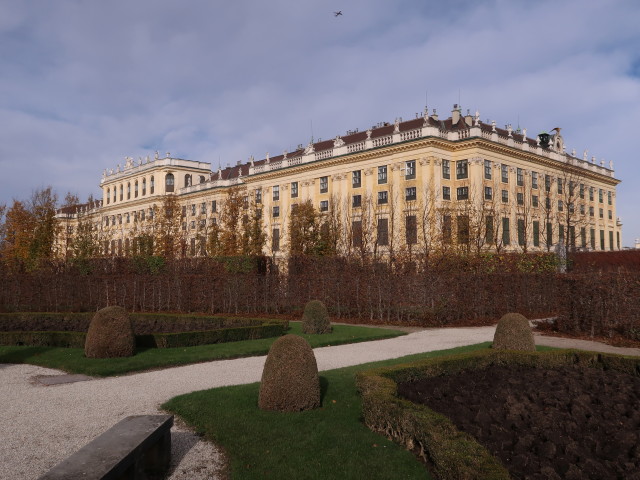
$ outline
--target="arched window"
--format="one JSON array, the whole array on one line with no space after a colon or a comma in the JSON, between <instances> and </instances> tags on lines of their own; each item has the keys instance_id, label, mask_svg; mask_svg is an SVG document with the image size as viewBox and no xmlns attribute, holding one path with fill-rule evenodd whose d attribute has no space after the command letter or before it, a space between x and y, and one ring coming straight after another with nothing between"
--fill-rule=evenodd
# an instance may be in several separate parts
<instances>
[{"instance_id":1,"label":"arched window","mask_svg":"<svg viewBox=\"0 0 640 480\"><path fill-rule=\"evenodd\" d=\"M106 192L106 196L107 204L111 203L110 202L110 189L108 188Z\"/></svg>"},{"instance_id":2,"label":"arched window","mask_svg":"<svg viewBox=\"0 0 640 480\"><path fill-rule=\"evenodd\" d=\"M200 178L200 184L205 183L205 176L202 175L198 178Z\"/></svg>"},{"instance_id":3,"label":"arched window","mask_svg":"<svg viewBox=\"0 0 640 480\"><path fill-rule=\"evenodd\" d=\"M138 182L136 179L134 186L134 197L137 198L138 196Z\"/></svg>"},{"instance_id":4,"label":"arched window","mask_svg":"<svg viewBox=\"0 0 640 480\"><path fill-rule=\"evenodd\" d=\"M124 194L123 196L124 189L122 184L120 185L119 200L122 201L123 201L123 198Z\"/></svg>"},{"instance_id":5,"label":"arched window","mask_svg":"<svg viewBox=\"0 0 640 480\"><path fill-rule=\"evenodd\" d=\"M128 201L131 197L131 185L129 181L127 184L127 199Z\"/></svg>"},{"instance_id":6,"label":"arched window","mask_svg":"<svg viewBox=\"0 0 640 480\"><path fill-rule=\"evenodd\" d=\"M154 192L154 187L155 185L154 178L155 177L151 176L150 181L150 194L153 194Z\"/></svg>"},{"instance_id":7,"label":"arched window","mask_svg":"<svg viewBox=\"0 0 640 480\"><path fill-rule=\"evenodd\" d=\"M173 192L174 190L174 181L175 183L174 175L170 173L168 173L165 178L165 191L168 192Z\"/></svg>"},{"instance_id":8,"label":"arched window","mask_svg":"<svg viewBox=\"0 0 640 480\"><path fill-rule=\"evenodd\" d=\"M113 195L113 200L114 204L116 201L117 189L118 188L114 186Z\"/></svg>"},{"instance_id":9,"label":"arched window","mask_svg":"<svg viewBox=\"0 0 640 480\"><path fill-rule=\"evenodd\" d=\"M142 196L146 195L146 180L147 179L143 178L142 183Z\"/></svg>"},{"instance_id":10,"label":"arched window","mask_svg":"<svg viewBox=\"0 0 640 480\"><path fill-rule=\"evenodd\" d=\"M184 178L184 187L188 187L192 185L192 177L190 174L186 174Z\"/></svg>"}]
</instances>

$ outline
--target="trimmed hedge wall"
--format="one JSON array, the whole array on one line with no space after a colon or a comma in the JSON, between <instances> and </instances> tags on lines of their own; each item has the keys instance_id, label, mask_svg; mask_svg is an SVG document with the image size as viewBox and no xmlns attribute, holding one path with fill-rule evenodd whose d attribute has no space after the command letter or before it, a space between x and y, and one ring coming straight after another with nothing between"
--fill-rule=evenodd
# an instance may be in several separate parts
<instances>
[{"instance_id":1,"label":"trimmed hedge wall","mask_svg":"<svg viewBox=\"0 0 640 480\"><path fill-rule=\"evenodd\" d=\"M282 336L288 328L288 320L215 317L207 317L187 315L153 314L131 314L137 346L149 348L165 348L193 346ZM0 314L0 345L17 345L84 348L86 332L93 314L85 313L31 313L20 313ZM41 326L43 330L35 330L33 326ZM31 329L18 331L21 326Z\"/></svg>"},{"instance_id":2,"label":"trimmed hedge wall","mask_svg":"<svg viewBox=\"0 0 640 480\"><path fill-rule=\"evenodd\" d=\"M363 417L366 425L372 430L381 433L412 451L433 465L435 475L442 480L483 479L510 479L506 468L470 435L458 430L448 418L426 407L397 397L397 384L422 378L453 374L463 371L483 369L491 365L515 364L548 368L576 364L587 367L617 370L640 377L640 358L635 358L568 350L545 352L511 352L487 351L426 360L413 363L361 372L356 375L357 386L362 398Z\"/></svg>"}]
</instances>

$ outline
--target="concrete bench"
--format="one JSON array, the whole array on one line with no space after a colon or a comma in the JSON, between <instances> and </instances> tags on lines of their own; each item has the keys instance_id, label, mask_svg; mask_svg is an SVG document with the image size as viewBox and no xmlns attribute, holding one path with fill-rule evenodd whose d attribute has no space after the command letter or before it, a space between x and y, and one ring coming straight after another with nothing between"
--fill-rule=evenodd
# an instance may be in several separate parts
<instances>
[{"instance_id":1,"label":"concrete bench","mask_svg":"<svg viewBox=\"0 0 640 480\"><path fill-rule=\"evenodd\" d=\"M171 452L171 437L170 430L173 424L173 415L142 415L127 417L96 438L42 476L39 480L69 480L82 479L121 480L146 479L148 474L162 474L168 469Z\"/></svg>"}]
</instances>

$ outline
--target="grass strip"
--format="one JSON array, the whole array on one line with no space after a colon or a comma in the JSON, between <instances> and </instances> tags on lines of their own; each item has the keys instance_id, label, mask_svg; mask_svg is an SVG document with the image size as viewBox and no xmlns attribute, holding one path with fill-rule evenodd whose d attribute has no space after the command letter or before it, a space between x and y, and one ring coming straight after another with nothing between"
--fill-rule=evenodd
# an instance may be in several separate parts
<instances>
[{"instance_id":1,"label":"grass strip","mask_svg":"<svg viewBox=\"0 0 640 480\"><path fill-rule=\"evenodd\" d=\"M399 445L369 430L362 422L362 403L356 389L355 373L377 367L390 366L416 360L467 352L488 350L490 341L481 344L422 354L321 372L322 407L316 410L296 413L262 412L257 405L259 383L200 391L176 397L164 404L163 408L180 416L200 434L224 449L227 454L230 478L243 480L271 478L338 479L417 479L432 478L415 456Z\"/></svg>"},{"instance_id":2,"label":"grass strip","mask_svg":"<svg viewBox=\"0 0 640 480\"><path fill-rule=\"evenodd\" d=\"M139 349L134 357L103 359L85 358L83 349L73 348L14 346L0 346L0 363L25 363L87 375L105 377L160 368L217 360L261 355L265 355L276 338L266 338L217 344L188 347L155 349L157 348ZM333 330L330 334L310 335L302 334L300 322L290 322L288 333L301 335L314 347L353 343L397 337L406 334L402 331L350 325L333 325Z\"/></svg>"}]
</instances>

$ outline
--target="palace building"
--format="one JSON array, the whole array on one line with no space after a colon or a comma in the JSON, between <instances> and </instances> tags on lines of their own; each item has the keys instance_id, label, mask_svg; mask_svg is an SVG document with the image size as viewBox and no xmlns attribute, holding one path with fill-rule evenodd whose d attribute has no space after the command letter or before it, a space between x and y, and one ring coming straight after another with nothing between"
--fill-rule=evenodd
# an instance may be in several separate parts
<instances>
[{"instance_id":1,"label":"palace building","mask_svg":"<svg viewBox=\"0 0 640 480\"><path fill-rule=\"evenodd\" d=\"M621 224L616 215L616 184L612 164L567 151L559 128L530 138L525 129L498 128L495 122L481 122L478 113L463 115L459 106L455 104L450 117L442 121L434 111L412 119L378 124L363 131L356 130L330 140L312 141L290 152L255 160L212 171L210 163L174 158L169 153L136 161L126 157L124 165L104 172L100 183L102 198L92 203L60 210L58 214L70 239L83 218L101 232L101 249L105 255L127 255L134 246L136 235L149 228L166 196L174 196L181 209L181 230L187 255L206 255L206 235L212 225L219 224L230 189L240 189L246 204L260 209L266 239L263 254L278 256L287 254L290 213L302 202L311 201L320 218L331 218L340 226L342 250L357 248L383 252L444 248L467 248L482 251L547 251L562 245L584 250L617 250L621 248Z\"/></svg>"}]
</instances>

